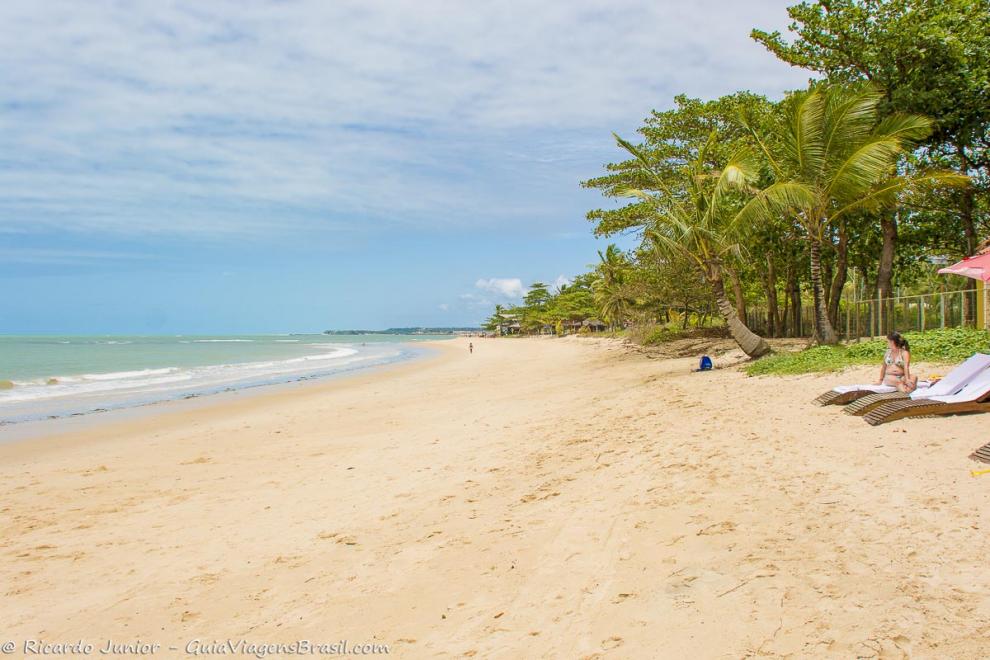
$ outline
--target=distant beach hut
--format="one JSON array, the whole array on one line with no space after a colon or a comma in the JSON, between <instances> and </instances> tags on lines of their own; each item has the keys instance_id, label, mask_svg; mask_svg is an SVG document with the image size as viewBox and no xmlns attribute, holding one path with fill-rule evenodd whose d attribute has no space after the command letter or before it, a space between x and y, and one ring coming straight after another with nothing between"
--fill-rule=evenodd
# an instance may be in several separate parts
<instances>
[{"instance_id":1,"label":"distant beach hut","mask_svg":"<svg viewBox=\"0 0 990 660\"><path fill-rule=\"evenodd\" d=\"M607 326L605 323L598 319L586 319L582 325L592 332L600 332L606 330Z\"/></svg>"},{"instance_id":2,"label":"distant beach hut","mask_svg":"<svg viewBox=\"0 0 990 660\"><path fill-rule=\"evenodd\" d=\"M503 336L517 334L521 333L521 325L515 318L506 316L502 322L498 326L498 335Z\"/></svg>"},{"instance_id":3,"label":"distant beach hut","mask_svg":"<svg viewBox=\"0 0 990 660\"><path fill-rule=\"evenodd\" d=\"M562 329L564 334L568 334L576 332L580 330L583 325L583 321L579 320L564 320L561 324Z\"/></svg>"}]
</instances>

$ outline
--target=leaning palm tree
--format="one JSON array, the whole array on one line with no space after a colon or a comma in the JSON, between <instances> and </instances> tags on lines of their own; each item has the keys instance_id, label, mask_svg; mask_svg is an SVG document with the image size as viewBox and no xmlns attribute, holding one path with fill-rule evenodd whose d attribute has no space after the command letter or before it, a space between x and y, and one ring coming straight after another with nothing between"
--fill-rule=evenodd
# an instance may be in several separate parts
<instances>
[{"instance_id":1,"label":"leaning palm tree","mask_svg":"<svg viewBox=\"0 0 990 660\"><path fill-rule=\"evenodd\" d=\"M759 357L771 351L767 342L748 328L726 296L723 279L723 261L730 255L739 255L741 251L737 238L736 212L742 205L738 193L747 190L757 178L758 166L751 153L744 150L738 151L720 171L713 171L706 165L707 155L718 135L713 131L695 159L684 166L676 177L660 176L646 157L635 146L615 135L618 144L639 161L641 173L650 183L652 191L629 189L627 193L649 203L654 211L652 221L645 234L659 252L684 256L698 268L712 288L719 311L725 320L733 338L749 357Z\"/></svg>"},{"instance_id":2,"label":"leaning palm tree","mask_svg":"<svg viewBox=\"0 0 990 660\"><path fill-rule=\"evenodd\" d=\"M847 216L859 212L873 212L893 206L907 189L916 184L958 184L966 178L950 172L925 172L912 175L897 172L899 159L932 130L932 120L918 115L892 114L881 120L877 111L884 94L872 85L837 85L826 89L803 92L792 97L788 114L780 127L770 135L762 136L750 129L773 171L776 182L757 194L739 214L742 224L766 222L782 215L788 215L801 226L808 242L814 307L816 342L833 345L839 341L826 310L822 277L821 248L830 228Z\"/></svg>"}]
</instances>

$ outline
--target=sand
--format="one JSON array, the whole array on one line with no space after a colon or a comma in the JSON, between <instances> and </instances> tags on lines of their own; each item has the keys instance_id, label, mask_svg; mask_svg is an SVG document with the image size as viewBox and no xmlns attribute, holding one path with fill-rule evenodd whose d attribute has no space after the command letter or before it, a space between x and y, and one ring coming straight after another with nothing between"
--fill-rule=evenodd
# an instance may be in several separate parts
<instances>
[{"instance_id":1,"label":"sand","mask_svg":"<svg viewBox=\"0 0 990 660\"><path fill-rule=\"evenodd\" d=\"M989 439L990 416L905 420L876 428L809 401L833 383L869 380L876 370L858 369L842 375L753 379L730 367L706 374L690 374L694 359L650 360L605 340L476 340L473 356L462 339L439 345L439 357L374 373L99 425L78 433L0 445L0 586L0 636L9 640L154 642L161 657L179 657L189 640L386 643L393 657L723 658L748 656L976 658L990 654L990 588L987 570L990 476L971 478L968 453Z\"/></svg>"}]
</instances>

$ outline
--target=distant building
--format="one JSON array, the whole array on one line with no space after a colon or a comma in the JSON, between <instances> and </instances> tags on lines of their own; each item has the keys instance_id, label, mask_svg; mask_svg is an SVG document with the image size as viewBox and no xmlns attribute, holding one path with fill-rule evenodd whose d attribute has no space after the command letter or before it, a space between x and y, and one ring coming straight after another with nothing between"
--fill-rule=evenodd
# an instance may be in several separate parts
<instances>
[{"instance_id":1,"label":"distant building","mask_svg":"<svg viewBox=\"0 0 990 660\"><path fill-rule=\"evenodd\" d=\"M497 335L502 336L520 334L521 330L521 324L519 323L517 315L509 314L502 315L502 320L497 327Z\"/></svg>"},{"instance_id":2,"label":"distant building","mask_svg":"<svg viewBox=\"0 0 990 660\"><path fill-rule=\"evenodd\" d=\"M598 319L586 319L582 325L587 328L592 332L599 332L603 331L607 329L607 324Z\"/></svg>"}]
</instances>

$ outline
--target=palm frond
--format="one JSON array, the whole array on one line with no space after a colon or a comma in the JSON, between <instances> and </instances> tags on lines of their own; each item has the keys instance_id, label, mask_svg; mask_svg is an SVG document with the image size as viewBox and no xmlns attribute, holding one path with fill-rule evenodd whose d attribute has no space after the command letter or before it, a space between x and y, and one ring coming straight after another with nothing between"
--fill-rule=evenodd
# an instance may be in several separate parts
<instances>
[{"instance_id":1,"label":"palm frond","mask_svg":"<svg viewBox=\"0 0 990 660\"><path fill-rule=\"evenodd\" d=\"M662 179L655 171L652 164L643 152L634 145L613 132L612 134L618 145L632 155L641 165L640 170L658 189L673 197L673 194L665 184Z\"/></svg>"},{"instance_id":2,"label":"palm frond","mask_svg":"<svg viewBox=\"0 0 990 660\"><path fill-rule=\"evenodd\" d=\"M740 125L746 130L756 143L777 177L784 177L784 171L781 163L775 158L773 153L764 140L749 121L748 117L742 113L738 113L737 120Z\"/></svg>"},{"instance_id":3,"label":"palm frond","mask_svg":"<svg viewBox=\"0 0 990 660\"><path fill-rule=\"evenodd\" d=\"M846 204L830 214L833 221L851 213L859 211L873 211L895 205L903 194L909 192L946 187L964 187L970 184L970 178L953 171L945 170L930 170L910 176L900 176L892 177L868 193Z\"/></svg>"},{"instance_id":4,"label":"palm frond","mask_svg":"<svg viewBox=\"0 0 990 660\"><path fill-rule=\"evenodd\" d=\"M825 193L843 204L867 192L876 184L892 174L899 156L903 150L903 142L895 137L877 136L859 146L838 166L830 178Z\"/></svg>"},{"instance_id":5,"label":"palm frond","mask_svg":"<svg viewBox=\"0 0 990 660\"><path fill-rule=\"evenodd\" d=\"M873 132L875 136L883 136L895 138L901 140L906 147L912 146L930 135L934 127L934 122L929 118L921 115L901 113L895 113L884 118L876 127Z\"/></svg>"},{"instance_id":6,"label":"palm frond","mask_svg":"<svg viewBox=\"0 0 990 660\"><path fill-rule=\"evenodd\" d=\"M825 148L827 155L838 154L840 158L844 146L857 144L868 138L876 123L877 107L883 97L882 91L871 85L850 88L835 85L826 92L826 111L824 116L826 141Z\"/></svg>"},{"instance_id":7,"label":"palm frond","mask_svg":"<svg viewBox=\"0 0 990 660\"><path fill-rule=\"evenodd\" d=\"M653 228L647 230L644 234L653 244L655 249L661 254L674 254L688 259L699 266L704 268L704 259L683 243L683 236L677 237L669 235L665 232Z\"/></svg>"},{"instance_id":8,"label":"palm frond","mask_svg":"<svg viewBox=\"0 0 990 660\"><path fill-rule=\"evenodd\" d=\"M805 179L815 179L824 168L825 154L824 118L825 110L825 102L821 92L813 91L802 96L791 110L786 130L781 137L784 151L796 171Z\"/></svg>"},{"instance_id":9,"label":"palm frond","mask_svg":"<svg viewBox=\"0 0 990 660\"><path fill-rule=\"evenodd\" d=\"M744 148L737 151L730 159L720 172L712 189L706 211L705 221L709 224L715 224L717 215L724 213L724 205L726 196L733 192L744 191L757 178L759 165L755 156L750 150Z\"/></svg>"},{"instance_id":10,"label":"palm frond","mask_svg":"<svg viewBox=\"0 0 990 660\"><path fill-rule=\"evenodd\" d=\"M782 181L774 184L759 192L742 207L731 220L731 225L753 226L771 222L777 218L792 212L806 211L816 205L817 199L815 188L807 184L795 181Z\"/></svg>"}]
</instances>

